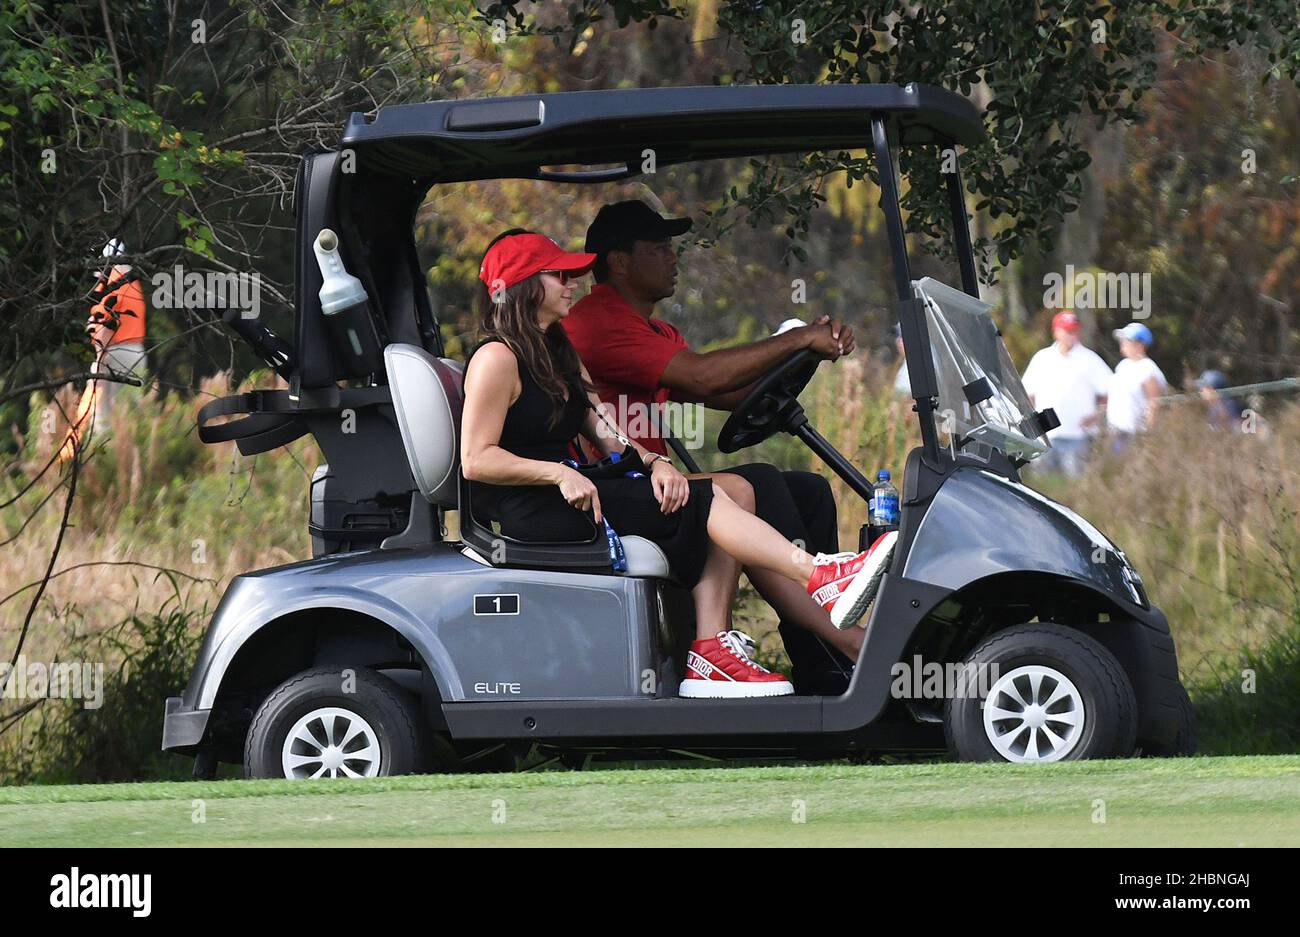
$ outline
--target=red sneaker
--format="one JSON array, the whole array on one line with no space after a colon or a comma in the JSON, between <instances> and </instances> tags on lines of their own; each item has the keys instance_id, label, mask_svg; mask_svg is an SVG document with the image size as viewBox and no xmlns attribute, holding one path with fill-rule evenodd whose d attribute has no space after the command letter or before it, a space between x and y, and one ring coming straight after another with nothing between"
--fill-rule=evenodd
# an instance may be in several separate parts
<instances>
[{"instance_id":1,"label":"red sneaker","mask_svg":"<svg viewBox=\"0 0 1300 937\"><path fill-rule=\"evenodd\" d=\"M724 631L712 638L695 640L688 654L685 678L679 684L679 696L685 698L735 698L780 696L793 694L794 689L791 683L779 674L773 674L749 658L747 649L753 647L753 641L740 632Z\"/></svg>"},{"instance_id":2,"label":"red sneaker","mask_svg":"<svg viewBox=\"0 0 1300 937\"><path fill-rule=\"evenodd\" d=\"M891 531L878 538L867 551L858 554L844 553L829 555L819 554L815 559L816 567L806 587L809 594L818 604L830 612L832 623L842 630L858 623L874 598L887 567L898 535L896 531Z\"/></svg>"}]
</instances>

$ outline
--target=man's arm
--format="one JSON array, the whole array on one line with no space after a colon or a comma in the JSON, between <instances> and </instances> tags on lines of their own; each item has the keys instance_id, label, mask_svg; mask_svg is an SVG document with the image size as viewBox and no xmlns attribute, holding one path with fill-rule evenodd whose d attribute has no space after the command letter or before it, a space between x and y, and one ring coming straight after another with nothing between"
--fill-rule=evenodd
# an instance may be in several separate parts
<instances>
[{"instance_id":1,"label":"man's arm","mask_svg":"<svg viewBox=\"0 0 1300 937\"><path fill-rule=\"evenodd\" d=\"M1145 409L1145 425L1148 430L1152 427L1157 418L1159 409L1159 399L1164 389L1160 382L1154 375L1144 381L1142 387L1146 399L1144 403Z\"/></svg>"},{"instance_id":2,"label":"man's arm","mask_svg":"<svg viewBox=\"0 0 1300 937\"><path fill-rule=\"evenodd\" d=\"M824 316L812 325L791 329L778 335L749 344L700 354L685 347L670 360L660 379L660 385L670 389L675 399L691 402L701 402L720 409L728 409L743 398L742 392L791 354L804 348L810 348L821 357L833 360L852 351L855 344L851 328Z\"/></svg>"},{"instance_id":3,"label":"man's arm","mask_svg":"<svg viewBox=\"0 0 1300 937\"><path fill-rule=\"evenodd\" d=\"M740 388L697 401L712 409L730 411L734 410L758 382L754 381Z\"/></svg>"}]
</instances>

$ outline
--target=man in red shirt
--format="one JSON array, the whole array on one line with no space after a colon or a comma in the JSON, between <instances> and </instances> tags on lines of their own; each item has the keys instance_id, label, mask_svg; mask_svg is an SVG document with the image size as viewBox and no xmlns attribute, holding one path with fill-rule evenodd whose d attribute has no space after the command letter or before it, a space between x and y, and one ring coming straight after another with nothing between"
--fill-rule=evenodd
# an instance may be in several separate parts
<instances>
[{"instance_id":1,"label":"man in red shirt","mask_svg":"<svg viewBox=\"0 0 1300 937\"><path fill-rule=\"evenodd\" d=\"M588 230L585 251L599 255L593 271L597 286L572 308L562 323L593 380L599 397L623 419L628 434L649 450L668 455L661 419L666 403L697 403L728 411L741 402L753 384L791 354L805 347L831 361L854 350L852 329L824 316L814 325L798 327L754 343L701 354L692 351L677 328L654 317L655 304L675 293L678 258L671 240L691 228L690 218L665 219L643 202L632 200L603 207ZM790 659L797 693L834 695L844 692L864 636L861 628L839 631L801 588L788 589L780 578L758 569L746 571L756 588L781 616L780 631ZM712 475L725 489L728 475L745 479L753 489L756 513L793 542L802 543L811 552L838 553L838 529L835 503L827 480L812 472L783 472L768 464L750 463Z\"/></svg>"}]
</instances>

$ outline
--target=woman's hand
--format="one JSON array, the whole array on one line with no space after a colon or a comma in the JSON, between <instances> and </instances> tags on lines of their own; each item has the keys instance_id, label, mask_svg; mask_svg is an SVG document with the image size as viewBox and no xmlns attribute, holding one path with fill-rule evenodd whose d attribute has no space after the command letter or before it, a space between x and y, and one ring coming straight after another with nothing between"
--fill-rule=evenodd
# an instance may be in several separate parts
<instances>
[{"instance_id":1,"label":"woman's hand","mask_svg":"<svg viewBox=\"0 0 1300 937\"><path fill-rule=\"evenodd\" d=\"M594 520L599 525L602 519L598 491L594 483L578 471L567 466L560 466L561 472L558 486L562 495L569 504L585 512L589 510L594 511Z\"/></svg>"},{"instance_id":2,"label":"woman's hand","mask_svg":"<svg viewBox=\"0 0 1300 937\"><path fill-rule=\"evenodd\" d=\"M658 458L651 467L650 475L653 492L661 507L662 514L670 514L678 510L686 504L689 496L689 481L670 462Z\"/></svg>"}]
</instances>

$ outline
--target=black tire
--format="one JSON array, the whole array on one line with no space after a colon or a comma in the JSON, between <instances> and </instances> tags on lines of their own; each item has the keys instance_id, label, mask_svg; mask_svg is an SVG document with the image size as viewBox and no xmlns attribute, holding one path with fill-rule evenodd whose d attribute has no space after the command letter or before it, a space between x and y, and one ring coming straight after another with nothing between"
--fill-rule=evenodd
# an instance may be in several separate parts
<instances>
[{"instance_id":1,"label":"black tire","mask_svg":"<svg viewBox=\"0 0 1300 937\"><path fill-rule=\"evenodd\" d=\"M1180 684L1178 690L1178 727L1178 732L1172 745L1146 744L1143 748L1143 755L1157 757L1189 757L1197 752L1197 723L1195 709L1186 688Z\"/></svg>"},{"instance_id":2,"label":"black tire","mask_svg":"<svg viewBox=\"0 0 1300 937\"><path fill-rule=\"evenodd\" d=\"M1053 672L1069 680L1076 692L1047 710L1053 714L1076 707L1082 710L1082 729L1072 729L1064 721L1047 720L1061 742L1054 746L1043 730L1030 726L1011 732L1016 720L994 721L993 731L1008 753L999 750L986 730L984 716L986 700L972 693L963 698L950 697L945 704L945 735L951 756L960 761L1031 760L1035 751L1040 761L1128 757L1134 753L1137 722L1137 707L1134 692L1122 666L1110 651L1094 639L1076 629L1048 624L1027 624L996 633L968 655L965 663L989 669L991 675L1012 679L1020 668L1043 667L1049 674L1040 686L1049 689ZM1017 706L1009 695L998 692L999 709ZM1013 681L1023 694L1028 692L1027 676ZM1065 754L1043 758L1043 752L1055 748ZM980 692L990 692L996 684L991 678Z\"/></svg>"},{"instance_id":3,"label":"black tire","mask_svg":"<svg viewBox=\"0 0 1300 937\"><path fill-rule=\"evenodd\" d=\"M368 668L333 668L310 669L289 678L267 696L251 722L245 741L244 765L247 778L287 778L282 756L286 740L298 722L317 710L341 710L332 723L340 733L348 725L366 728L342 752L363 755L359 761L336 755L353 773L385 776L418 773L428 768L429 734L415 697L384 676ZM325 750L323 743L343 741L327 737L323 720L314 720L302 728L313 738L317 749ZM295 747L300 757L309 758L315 753L310 742L300 742ZM373 765L373 744L367 744L368 739L378 747L377 765ZM309 763L300 769L305 777L313 770ZM332 770L348 776L341 766ZM328 770L322 776L333 776Z\"/></svg>"}]
</instances>

